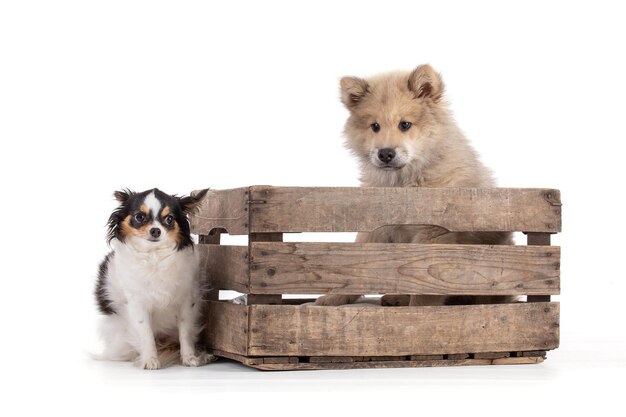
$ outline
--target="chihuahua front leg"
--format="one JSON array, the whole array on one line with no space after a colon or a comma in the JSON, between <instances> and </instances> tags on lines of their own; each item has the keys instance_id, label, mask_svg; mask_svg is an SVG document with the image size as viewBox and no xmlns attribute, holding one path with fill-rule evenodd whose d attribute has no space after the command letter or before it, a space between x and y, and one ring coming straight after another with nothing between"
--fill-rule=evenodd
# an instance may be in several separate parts
<instances>
[{"instance_id":1,"label":"chihuahua front leg","mask_svg":"<svg viewBox=\"0 0 626 417\"><path fill-rule=\"evenodd\" d=\"M129 322L131 329L137 338L139 346L137 346L139 353L140 366L144 369L151 370L159 369L161 365L158 358L155 339L151 324L151 316L148 310L129 300L128 307Z\"/></svg>"},{"instance_id":2,"label":"chihuahua front leg","mask_svg":"<svg viewBox=\"0 0 626 417\"><path fill-rule=\"evenodd\" d=\"M199 331L197 322L200 311L200 306L198 301L191 301L183 303L181 307L177 320L179 335L181 358L183 366L201 366L215 359L214 355L209 355L205 353L198 355L195 348Z\"/></svg>"}]
</instances>

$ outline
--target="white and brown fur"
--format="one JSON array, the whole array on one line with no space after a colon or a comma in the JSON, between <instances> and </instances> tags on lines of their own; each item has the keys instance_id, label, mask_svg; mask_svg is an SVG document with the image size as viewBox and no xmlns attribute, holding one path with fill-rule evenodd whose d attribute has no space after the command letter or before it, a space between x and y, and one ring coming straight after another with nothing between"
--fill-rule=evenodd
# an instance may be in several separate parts
<instances>
[{"instance_id":1,"label":"white and brown fur","mask_svg":"<svg viewBox=\"0 0 626 417\"><path fill-rule=\"evenodd\" d=\"M181 363L186 366L200 366L214 358L210 355L196 351L196 344L201 327L199 323L202 306L201 286L197 256L190 233L188 214L194 210L206 194L205 190L192 197L179 197L168 195L157 189L141 192L119 191L114 194L120 205L111 215L109 221L109 240L112 250L101 263L95 293L99 309L104 314L101 331L105 344L105 350L98 358L109 360L136 361L142 369L159 369L171 355L171 346L179 344Z\"/></svg>"},{"instance_id":2,"label":"white and brown fur","mask_svg":"<svg viewBox=\"0 0 626 417\"><path fill-rule=\"evenodd\" d=\"M477 154L456 124L443 98L444 84L439 74L430 65L421 65L412 71L388 73L366 79L354 77L343 77L340 82L341 100L350 113L345 126L346 147L356 156L360 165L362 187L494 187L495 182L491 173L480 161ZM370 233L358 233L357 242L438 243L491 244L512 244L512 236L508 233L466 233L450 232L438 226L396 226L380 228ZM477 303L506 301L501 297L448 298L441 296L410 296L410 305L440 304L473 302ZM321 296L316 303L321 305L337 305L354 302L359 296ZM409 303L409 296L383 297L383 303L397 305Z\"/></svg>"}]
</instances>

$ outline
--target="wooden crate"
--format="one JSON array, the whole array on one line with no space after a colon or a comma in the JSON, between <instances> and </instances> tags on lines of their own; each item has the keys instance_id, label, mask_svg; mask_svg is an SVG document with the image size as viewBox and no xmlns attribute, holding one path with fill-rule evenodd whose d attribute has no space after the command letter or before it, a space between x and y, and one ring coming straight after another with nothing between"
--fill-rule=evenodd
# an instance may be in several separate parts
<instances>
[{"instance_id":1,"label":"wooden crate","mask_svg":"<svg viewBox=\"0 0 626 417\"><path fill-rule=\"evenodd\" d=\"M193 233L199 234L203 273L210 279L213 289L207 315L206 345L216 354L262 370L321 369L539 363L544 360L546 351L559 347L559 302L551 302L549 297L560 293L560 247L550 246L550 235L561 230L560 192L552 189L370 188L327 188L254 186L213 192L191 220ZM452 231L517 231L526 233L528 246L439 244L282 242L283 233L371 231L385 225L437 225ZM284 294L324 294L527 295L527 301L504 304L462 305L405 307L304 305L303 300L285 299ZM218 290L234 290L248 295L245 306L219 300ZM249 236L248 246L219 245L221 232Z\"/></svg>"}]
</instances>

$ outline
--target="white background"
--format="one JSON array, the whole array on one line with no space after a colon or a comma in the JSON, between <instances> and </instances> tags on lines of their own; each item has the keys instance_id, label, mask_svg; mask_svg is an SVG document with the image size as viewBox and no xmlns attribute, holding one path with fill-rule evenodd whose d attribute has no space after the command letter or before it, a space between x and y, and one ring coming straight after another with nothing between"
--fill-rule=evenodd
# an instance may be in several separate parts
<instances>
[{"instance_id":1,"label":"white background","mask_svg":"<svg viewBox=\"0 0 626 417\"><path fill-rule=\"evenodd\" d=\"M2 407L14 415L57 410L67 414L192 413L308 414L319 407L323 413L428 414L469 413L528 414L577 411L606 414L620 409L626 353L623 299L626 288L623 264L624 101L626 85L624 12L609 2L340 2L188 2L82 1L32 2L0 2L0 122L2 195L1 344ZM169 193L185 193L201 187L225 188L252 184L358 186L356 165L342 145L341 130L347 113L338 100L338 79L343 75L365 76L381 71L411 68L426 61L442 72L455 118L505 187L560 187L563 201L563 233L553 240L562 247L561 347L538 366L263 373L227 362L198 369L173 368L147 373L129 365L94 362L85 354L97 347L95 330L97 317L92 294L97 265L107 250L104 223L115 205L110 193L122 187L141 190L157 186ZM211 400L211 394L226 392L228 398Z\"/></svg>"}]
</instances>

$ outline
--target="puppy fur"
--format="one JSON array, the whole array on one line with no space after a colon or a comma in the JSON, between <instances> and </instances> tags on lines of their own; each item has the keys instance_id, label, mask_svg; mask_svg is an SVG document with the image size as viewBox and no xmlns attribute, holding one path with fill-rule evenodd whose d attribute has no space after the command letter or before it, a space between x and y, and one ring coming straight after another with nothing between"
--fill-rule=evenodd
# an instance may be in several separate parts
<instances>
[{"instance_id":1,"label":"puppy fur","mask_svg":"<svg viewBox=\"0 0 626 417\"><path fill-rule=\"evenodd\" d=\"M477 154L456 124L444 99L444 84L439 74L429 65L420 65L412 71L387 73L369 78L345 77L340 80L341 100L350 113L345 126L345 144L359 162L361 174L360 179L363 187L495 187L495 182L491 172L481 163ZM357 242L501 244L513 244L510 233L466 233L450 232L438 226L396 226L380 228L370 233L358 233ZM449 298L438 296L411 296L410 305L428 305L464 303L468 298ZM354 302L358 296L333 296L321 296L316 303L320 305L337 305ZM409 296L387 297L382 302L397 305L407 304ZM472 302L505 302L503 297L472 297Z\"/></svg>"},{"instance_id":2,"label":"puppy fur","mask_svg":"<svg viewBox=\"0 0 626 417\"><path fill-rule=\"evenodd\" d=\"M172 351L171 346L179 345L182 364L186 366L199 366L213 359L211 355L197 353L195 344L200 330L199 321L202 305L198 259L190 233L188 215L197 207L208 190L204 190L195 196L180 198L168 195L157 189L141 192L119 191L114 194L120 205L111 215L109 221L109 243L113 250L101 263L95 293L98 307L104 315L101 327L101 334L105 343L105 350L98 358L109 360L135 360L142 369L157 369L161 367L166 353Z\"/></svg>"}]
</instances>

